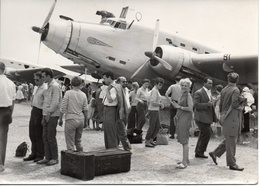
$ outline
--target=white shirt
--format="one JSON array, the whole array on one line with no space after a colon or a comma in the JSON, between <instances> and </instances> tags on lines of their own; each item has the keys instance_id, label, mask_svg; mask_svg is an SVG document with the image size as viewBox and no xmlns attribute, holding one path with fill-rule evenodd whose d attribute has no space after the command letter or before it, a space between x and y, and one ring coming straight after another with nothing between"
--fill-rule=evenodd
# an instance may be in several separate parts
<instances>
[{"instance_id":1,"label":"white shirt","mask_svg":"<svg viewBox=\"0 0 260 187\"><path fill-rule=\"evenodd\" d=\"M181 87L179 83L178 83L171 85L167 90L165 95L168 96L170 93L171 95L171 99L175 101L178 101L180 99L181 95Z\"/></svg>"},{"instance_id":2,"label":"white shirt","mask_svg":"<svg viewBox=\"0 0 260 187\"><path fill-rule=\"evenodd\" d=\"M32 106L36 107L40 109L44 108L43 107L44 95L44 91L47 90L48 87L46 83L44 83L39 87L36 86L34 89L33 94Z\"/></svg>"},{"instance_id":3,"label":"white shirt","mask_svg":"<svg viewBox=\"0 0 260 187\"><path fill-rule=\"evenodd\" d=\"M209 90L205 87L203 85L203 87L207 94L210 101L212 101L211 92L211 90Z\"/></svg>"},{"instance_id":4,"label":"white shirt","mask_svg":"<svg viewBox=\"0 0 260 187\"><path fill-rule=\"evenodd\" d=\"M148 110L154 111L158 111L160 110L160 106L154 106L153 103L161 103L161 96L159 91L155 85L151 91L151 94L148 106Z\"/></svg>"},{"instance_id":5,"label":"white shirt","mask_svg":"<svg viewBox=\"0 0 260 187\"><path fill-rule=\"evenodd\" d=\"M15 101L16 91L16 87L14 83L4 75L0 75L0 89L1 87L0 96L0 107L7 107L12 106L13 102L14 99Z\"/></svg>"},{"instance_id":6,"label":"white shirt","mask_svg":"<svg viewBox=\"0 0 260 187\"><path fill-rule=\"evenodd\" d=\"M125 88L124 91L125 92L126 104L127 108L130 109L131 108L130 101L129 89L127 88Z\"/></svg>"},{"instance_id":7,"label":"white shirt","mask_svg":"<svg viewBox=\"0 0 260 187\"><path fill-rule=\"evenodd\" d=\"M115 88L113 87L109 90L111 97L111 99L114 101L110 102L109 102L106 95L105 96L103 102L105 106L117 106L118 103L117 98L117 92ZM106 89L107 91L108 86Z\"/></svg>"},{"instance_id":8,"label":"white shirt","mask_svg":"<svg viewBox=\"0 0 260 187\"><path fill-rule=\"evenodd\" d=\"M106 88L109 86L103 85L99 88L101 88L101 92L100 93L99 98L102 99L105 97L106 93Z\"/></svg>"}]
</instances>

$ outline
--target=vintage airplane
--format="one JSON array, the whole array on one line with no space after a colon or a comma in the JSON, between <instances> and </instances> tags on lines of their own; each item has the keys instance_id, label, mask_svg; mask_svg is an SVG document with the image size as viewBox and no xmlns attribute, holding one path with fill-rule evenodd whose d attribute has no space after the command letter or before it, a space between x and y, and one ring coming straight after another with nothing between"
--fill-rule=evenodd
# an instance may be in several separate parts
<instances>
[{"instance_id":1,"label":"vintage airplane","mask_svg":"<svg viewBox=\"0 0 260 187\"><path fill-rule=\"evenodd\" d=\"M145 78L154 78L159 76L172 82L177 75L199 79L208 76L218 81L225 81L228 72L234 71L240 74L240 84L253 83L257 83L258 79L258 55L239 55L220 52L213 49L179 36L175 34L159 31L158 21L154 30L143 26L138 22L133 21L129 22L125 20L128 8L123 9L119 18L115 18L114 15L105 11L98 11L97 14L102 16L100 23L91 23L75 21L71 18L61 15L59 22L55 23L49 22L57 1L55 0L41 28L37 27L32 27L33 31L41 34L41 40L44 44L57 53L71 60L75 63L86 67L92 76L99 79L104 71L111 71L118 76L122 75L130 79L139 80Z\"/></svg>"}]
</instances>

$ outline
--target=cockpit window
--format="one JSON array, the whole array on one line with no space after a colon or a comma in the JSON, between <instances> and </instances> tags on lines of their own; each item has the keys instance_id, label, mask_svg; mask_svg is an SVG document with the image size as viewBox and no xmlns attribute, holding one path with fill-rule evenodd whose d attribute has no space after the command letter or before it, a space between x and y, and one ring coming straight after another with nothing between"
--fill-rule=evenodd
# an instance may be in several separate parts
<instances>
[{"instance_id":1,"label":"cockpit window","mask_svg":"<svg viewBox=\"0 0 260 187\"><path fill-rule=\"evenodd\" d=\"M122 29L126 30L125 29L127 28L127 24L124 22L120 21L116 21L108 19L105 19L107 20L103 20L105 21L101 23L106 24L108 24L112 27Z\"/></svg>"},{"instance_id":2,"label":"cockpit window","mask_svg":"<svg viewBox=\"0 0 260 187\"><path fill-rule=\"evenodd\" d=\"M116 22L116 25L115 23L114 28L125 29L126 29L126 24L121 22Z\"/></svg>"}]
</instances>

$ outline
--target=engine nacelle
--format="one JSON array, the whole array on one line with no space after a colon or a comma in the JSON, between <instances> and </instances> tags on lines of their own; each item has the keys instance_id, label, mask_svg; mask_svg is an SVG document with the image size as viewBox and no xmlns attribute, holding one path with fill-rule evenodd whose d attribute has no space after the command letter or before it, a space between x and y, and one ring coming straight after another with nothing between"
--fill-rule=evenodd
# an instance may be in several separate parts
<instances>
[{"instance_id":1,"label":"engine nacelle","mask_svg":"<svg viewBox=\"0 0 260 187\"><path fill-rule=\"evenodd\" d=\"M162 59L168 63L172 66L172 70L171 71L164 68L164 66L157 61L153 60L150 61L151 68L159 75L162 77L169 79L174 79L174 78L179 72L182 66L184 61L186 60L186 61L190 59L189 55L186 51L182 50L182 49L167 45L160 45L162 46L158 46L155 50L156 56Z\"/></svg>"}]
</instances>

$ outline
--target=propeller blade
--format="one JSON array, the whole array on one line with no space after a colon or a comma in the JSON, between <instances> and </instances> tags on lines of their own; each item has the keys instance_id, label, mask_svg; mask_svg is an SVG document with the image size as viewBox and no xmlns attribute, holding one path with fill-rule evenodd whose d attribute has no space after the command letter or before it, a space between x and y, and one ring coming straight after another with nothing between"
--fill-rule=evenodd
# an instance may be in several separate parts
<instances>
[{"instance_id":1,"label":"propeller blade","mask_svg":"<svg viewBox=\"0 0 260 187\"><path fill-rule=\"evenodd\" d=\"M145 52L145 55L149 58L153 58L154 54L154 53L150 51L146 51L148 52Z\"/></svg>"},{"instance_id":2,"label":"propeller blade","mask_svg":"<svg viewBox=\"0 0 260 187\"><path fill-rule=\"evenodd\" d=\"M168 70L172 71L172 66L168 63L162 59L157 56L156 57L156 53L148 51L144 53L146 54L145 55L149 58L154 61L154 60L158 62L164 66L164 68L166 68Z\"/></svg>"},{"instance_id":3,"label":"propeller blade","mask_svg":"<svg viewBox=\"0 0 260 187\"><path fill-rule=\"evenodd\" d=\"M35 63L39 64L39 60L41 47L41 40L39 43L38 49L37 62Z\"/></svg>"},{"instance_id":4,"label":"propeller blade","mask_svg":"<svg viewBox=\"0 0 260 187\"><path fill-rule=\"evenodd\" d=\"M41 28L34 26L32 28L33 31L41 34L43 31Z\"/></svg>"},{"instance_id":5,"label":"propeller blade","mask_svg":"<svg viewBox=\"0 0 260 187\"><path fill-rule=\"evenodd\" d=\"M140 66L133 74L130 79L133 79L143 68L149 61L150 60L147 61Z\"/></svg>"},{"instance_id":6,"label":"propeller blade","mask_svg":"<svg viewBox=\"0 0 260 187\"><path fill-rule=\"evenodd\" d=\"M45 19L45 20L41 28L42 29L46 26L50 19L55 7L57 0L55 0L46 18Z\"/></svg>"},{"instance_id":7,"label":"propeller blade","mask_svg":"<svg viewBox=\"0 0 260 187\"><path fill-rule=\"evenodd\" d=\"M154 56L154 59L158 61L158 62L164 66L164 68L170 71L172 71L172 66L168 63L162 59L156 56Z\"/></svg>"},{"instance_id":8,"label":"propeller blade","mask_svg":"<svg viewBox=\"0 0 260 187\"><path fill-rule=\"evenodd\" d=\"M160 24L159 19L157 19L156 22L154 33L153 42L153 46L152 51L154 51L157 45L159 34L159 22Z\"/></svg>"}]
</instances>

